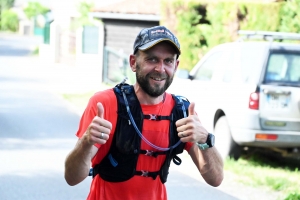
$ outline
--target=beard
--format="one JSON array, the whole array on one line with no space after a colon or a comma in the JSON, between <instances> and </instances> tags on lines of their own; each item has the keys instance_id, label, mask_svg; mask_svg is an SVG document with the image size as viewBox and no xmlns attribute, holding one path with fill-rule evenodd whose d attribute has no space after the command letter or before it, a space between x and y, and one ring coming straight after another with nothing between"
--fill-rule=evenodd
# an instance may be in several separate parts
<instances>
[{"instance_id":1,"label":"beard","mask_svg":"<svg viewBox=\"0 0 300 200\"><path fill-rule=\"evenodd\" d=\"M174 77L174 73L171 77L166 74L167 73L162 74L155 72L151 72L145 76L142 75L140 67L137 63L136 68L136 80L137 82L143 90L144 91L150 96L153 97L157 97L163 94L168 88L171 84L173 80ZM162 86L159 84L150 85L149 80L152 77L164 79L165 79L165 84Z\"/></svg>"}]
</instances>

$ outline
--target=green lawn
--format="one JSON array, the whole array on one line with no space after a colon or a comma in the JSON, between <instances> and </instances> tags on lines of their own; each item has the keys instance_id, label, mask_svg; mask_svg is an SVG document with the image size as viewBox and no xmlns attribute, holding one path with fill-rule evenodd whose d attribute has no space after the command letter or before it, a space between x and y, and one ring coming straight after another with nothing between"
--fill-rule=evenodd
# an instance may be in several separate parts
<instances>
[{"instance_id":1,"label":"green lawn","mask_svg":"<svg viewBox=\"0 0 300 200\"><path fill-rule=\"evenodd\" d=\"M285 159L281 160L274 158L268 156L261 153L256 153L249 156L244 156L237 161L230 159L226 159L225 164L225 171L231 172L234 176L235 181L254 187L267 187L272 190L281 192L285 196L285 200L300 200L300 184L299 161Z\"/></svg>"}]
</instances>

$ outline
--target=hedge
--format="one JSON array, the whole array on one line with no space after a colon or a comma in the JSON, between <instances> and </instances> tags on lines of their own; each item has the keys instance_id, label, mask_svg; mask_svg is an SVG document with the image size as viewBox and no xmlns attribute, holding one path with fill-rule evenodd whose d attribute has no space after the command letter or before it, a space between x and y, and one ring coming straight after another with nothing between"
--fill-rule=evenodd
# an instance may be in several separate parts
<instances>
[{"instance_id":1,"label":"hedge","mask_svg":"<svg viewBox=\"0 0 300 200\"><path fill-rule=\"evenodd\" d=\"M189 70L213 47L222 43L234 41L238 38L237 31L242 30L280 31L300 33L300 14L298 14L300 9L300 0L294 0L283 2L259 3L248 2L226 1L182 0L161 0L161 19L160 24L165 25L176 34L180 42L182 53L180 57L180 64L179 68Z\"/></svg>"}]
</instances>

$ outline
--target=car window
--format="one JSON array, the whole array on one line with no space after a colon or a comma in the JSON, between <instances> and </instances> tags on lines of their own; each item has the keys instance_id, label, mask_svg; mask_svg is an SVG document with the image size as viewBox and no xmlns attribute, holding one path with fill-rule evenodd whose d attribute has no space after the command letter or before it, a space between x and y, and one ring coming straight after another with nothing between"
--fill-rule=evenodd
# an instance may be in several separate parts
<instances>
[{"instance_id":1,"label":"car window","mask_svg":"<svg viewBox=\"0 0 300 200\"><path fill-rule=\"evenodd\" d=\"M233 77L236 72L237 74L237 66L241 66L240 65L241 60L240 51L236 51L236 49L237 45L230 49L232 49L231 53L229 57L229 62L224 69L224 71L222 79L223 82L228 82L226 83L232 82Z\"/></svg>"},{"instance_id":2,"label":"car window","mask_svg":"<svg viewBox=\"0 0 300 200\"><path fill-rule=\"evenodd\" d=\"M216 52L214 53L206 59L206 60L200 67L197 71L195 75L194 79L198 80L202 80L207 81L211 80L214 71L218 66L218 62L219 64L222 56L222 52Z\"/></svg>"},{"instance_id":3,"label":"car window","mask_svg":"<svg viewBox=\"0 0 300 200\"><path fill-rule=\"evenodd\" d=\"M272 53L270 54L268 63L265 76L265 83L276 82L280 82L287 83L294 82L299 83L300 81L300 54L296 54L291 52L285 52L279 53L281 52Z\"/></svg>"}]
</instances>

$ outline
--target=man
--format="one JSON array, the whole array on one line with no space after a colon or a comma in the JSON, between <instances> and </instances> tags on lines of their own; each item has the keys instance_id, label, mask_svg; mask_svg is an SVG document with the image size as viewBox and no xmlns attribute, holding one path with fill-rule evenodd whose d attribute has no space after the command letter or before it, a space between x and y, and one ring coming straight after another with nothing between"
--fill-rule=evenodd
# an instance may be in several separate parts
<instances>
[{"instance_id":1,"label":"man","mask_svg":"<svg viewBox=\"0 0 300 200\"><path fill-rule=\"evenodd\" d=\"M180 45L174 34L162 25L141 30L134 43L133 55L130 55L129 61L132 71L136 73L136 83L132 86L122 83L114 88L96 93L90 100L81 119L77 135L79 139L75 147L66 158L65 167L65 179L69 185L76 185L85 179L89 174L91 161L93 169L93 178L89 195L87 199L109 199L113 200L124 199L128 200L143 199L163 200L167 199L167 192L164 184L167 180L169 166L172 159L175 163L180 164L180 160L177 156L183 149L187 150L205 181L212 186L219 186L223 179L223 162L214 145L214 136L206 131L195 112L195 104L187 101L180 97L176 97L165 92L172 82L179 63Z\"/></svg>"}]
</instances>

